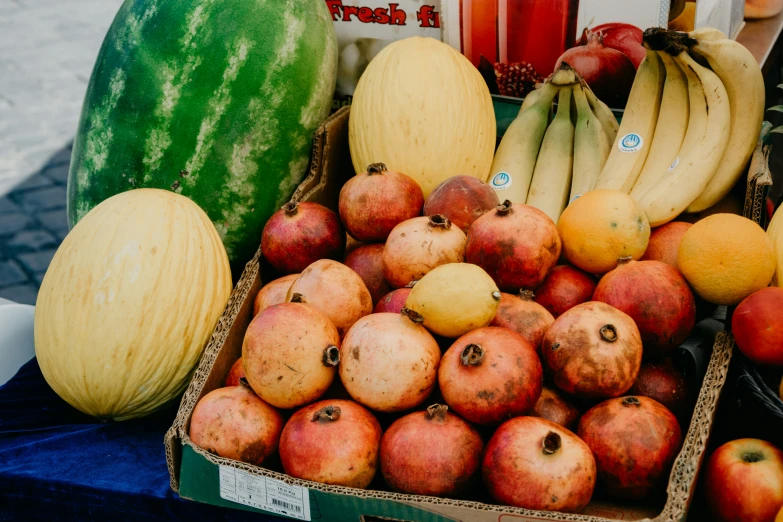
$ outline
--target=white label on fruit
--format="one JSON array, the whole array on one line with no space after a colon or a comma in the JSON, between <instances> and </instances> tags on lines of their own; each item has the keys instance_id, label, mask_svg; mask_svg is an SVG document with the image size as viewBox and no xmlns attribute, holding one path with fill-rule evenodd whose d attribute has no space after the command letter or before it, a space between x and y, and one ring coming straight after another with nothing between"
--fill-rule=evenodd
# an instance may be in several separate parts
<instances>
[{"instance_id":1,"label":"white label on fruit","mask_svg":"<svg viewBox=\"0 0 783 522\"><path fill-rule=\"evenodd\" d=\"M510 175L506 172L501 171L493 176L490 183L492 187L496 190L504 190L508 188L512 185L512 179Z\"/></svg>"},{"instance_id":2,"label":"white label on fruit","mask_svg":"<svg viewBox=\"0 0 783 522\"><path fill-rule=\"evenodd\" d=\"M668 169L667 173L668 172L671 172L676 168L680 161L680 160L679 156L677 156Z\"/></svg>"},{"instance_id":3,"label":"white label on fruit","mask_svg":"<svg viewBox=\"0 0 783 522\"><path fill-rule=\"evenodd\" d=\"M639 134L633 133L629 133L622 137L618 142L618 147L620 151L625 152L635 152L639 151L642 147L643 143L643 139Z\"/></svg>"},{"instance_id":4,"label":"white label on fruit","mask_svg":"<svg viewBox=\"0 0 783 522\"><path fill-rule=\"evenodd\" d=\"M228 466L220 465L219 470L220 496L224 499L263 510L307 521L311 520L308 488L290 485L275 479L252 475L246 472Z\"/></svg>"}]
</instances>

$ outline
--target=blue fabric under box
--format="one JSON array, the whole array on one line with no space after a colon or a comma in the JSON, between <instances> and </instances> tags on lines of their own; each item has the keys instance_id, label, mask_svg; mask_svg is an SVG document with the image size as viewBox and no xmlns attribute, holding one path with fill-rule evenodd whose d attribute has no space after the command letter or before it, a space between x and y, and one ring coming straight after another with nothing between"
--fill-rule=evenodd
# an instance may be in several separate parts
<instances>
[{"instance_id":1,"label":"blue fabric under box","mask_svg":"<svg viewBox=\"0 0 783 522\"><path fill-rule=\"evenodd\" d=\"M122 422L102 422L80 413L57 396L45 381L34 358L19 370L16 376L0 389L0 520L133 520L137 522L150 520L225 521L280 521L285 519L261 514L215 507L182 499L170 489L163 439L176 414L176 405L147 418Z\"/></svg>"}]
</instances>

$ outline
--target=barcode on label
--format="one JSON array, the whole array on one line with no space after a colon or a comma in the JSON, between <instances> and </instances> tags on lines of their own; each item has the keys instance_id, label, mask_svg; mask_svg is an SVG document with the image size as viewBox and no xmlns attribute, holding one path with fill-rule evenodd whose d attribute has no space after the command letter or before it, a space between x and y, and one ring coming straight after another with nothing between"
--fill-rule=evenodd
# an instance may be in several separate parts
<instances>
[{"instance_id":1,"label":"barcode on label","mask_svg":"<svg viewBox=\"0 0 783 522\"><path fill-rule=\"evenodd\" d=\"M219 474L219 485L221 498L234 502L254 507L258 509L288 516L307 521L311 521L309 497L309 491L303 487L290 485L275 479L255 475L227 466L220 465Z\"/></svg>"},{"instance_id":2,"label":"barcode on label","mask_svg":"<svg viewBox=\"0 0 783 522\"><path fill-rule=\"evenodd\" d=\"M301 512L301 507L296 505L281 501L275 498L272 498L272 504L287 509L293 510L297 512Z\"/></svg>"}]
</instances>

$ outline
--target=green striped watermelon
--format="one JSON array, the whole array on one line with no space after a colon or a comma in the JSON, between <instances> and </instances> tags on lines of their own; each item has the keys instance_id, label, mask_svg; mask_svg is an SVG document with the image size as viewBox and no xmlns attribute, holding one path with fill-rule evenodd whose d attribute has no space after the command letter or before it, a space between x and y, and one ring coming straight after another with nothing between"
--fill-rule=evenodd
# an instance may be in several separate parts
<instances>
[{"instance_id":1,"label":"green striped watermelon","mask_svg":"<svg viewBox=\"0 0 783 522\"><path fill-rule=\"evenodd\" d=\"M68 216L71 227L97 204L115 194L135 188L150 187L173 190L192 199L204 209L218 229L234 267L241 267L258 247L263 224L291 195L306 173L314 131L329 113L336 79L337 43L332 21L323 0L126 0L113 22L102 45L90 79L75 140L68 182Z\"/></svg>"}]
</instances>

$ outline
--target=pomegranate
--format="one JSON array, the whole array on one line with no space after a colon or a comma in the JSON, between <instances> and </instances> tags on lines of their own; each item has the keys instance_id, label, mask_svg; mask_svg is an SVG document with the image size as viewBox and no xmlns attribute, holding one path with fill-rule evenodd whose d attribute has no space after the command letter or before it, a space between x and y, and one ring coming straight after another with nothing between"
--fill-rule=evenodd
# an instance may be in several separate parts
<instances>
[{"instance_id":1,"label":"pomegranate","mask_svg":"<svg viewBox=\"0 0 783 522\"><path fill-rule=\"evenodd\" d=\"M739 303L732 316L732 330L738 347L746 357L758 364L773 366L783 366L783 313L783 288L773 286L756 291Z\"/></svg>"},{"instance_id":2,"label":"pomegranate","mask_svg":"<svg viewBox=\"0 0 783 522\"><path fill-rule=\"evenodd\" d=\"M215 389L202 397L194 408L190 424L189 435L194 444L219 456L258 465L278 449L278 443L283 426L282 418L278 411L257 396L243 379L239 385Z\"/></svg>"},{"instance_id":3,"label":"pomegranate","mask_svg":"<svg viewBox=\"0 0 783 522\"><path fill-rule=\"evenodd\" d=\"M491 496L500 503L529 509L577 513L590 502L596 483L596 462L587 445L570 431L548 420L532 417L518 417L507 421L498 428L487 445L482 464L482 471L484 482Z\"/></svg>"},{"instance_id":4,"label":"pomegranate","mask_svg":"<svg viewBox=\"0 0 783 522\"><path fill-rule=\"evenodd\" d=\"M493 209L500 203L496 191L488 184L472 176L458 175L447 179L437 186L429 195L424 205L424 215L429 216L437 214L445 215L452 223L460 228L463 232L467 233L470 226L478 217Z\"/></svg>"},{"instance_id":5,"label":"pomegranate","mask_svg":"<svg viewBox=\"0 0 783 522\"><path fill-rule=\"evenodd\" d=\"M457 494L464 490L480 467L484 444L477 430L458 416L447 412L447 405L434 404L422 411L412 413L400 418L391 424L381 439L380 454L380 464L382 473L386 482L392 490L415 495L448 496Z\"/></svg>"},{"instance_id":6,"label":"pomegranate","mask_svg":"<svg viewBox=\"0 0 783 522\"><path fill-rule=\"evenodd\" d=\"M397 289L392 291L379 300L374 309L373 313L382 313L386 312L391 313L400 313L402 310L415 282L412 282L404 288Z\"/></svg>"},{"instance_id":7,"label":"pomegranate","mask_svg":"<svg viewBox=\"0 0 783 522\"><path fill-rule=\"evenodd\" d=\"M362 279L357 273L341 263L330 260L319 260L306 267L290 287L287 297L287 302L304 303L321 311L328 317L337 329L341 339L348 329L360 318L371 313L373 308L371 295Z\"/></svg>"},{"instance_id":8,"label":"pomegranate","mask_svg":"<svg viewBox=\"0 0 783 522\"><path fill-rule=\"evenodd\" d=\"M370 293L374 305L392 289L383 277L383 258L384 244L371 244L358 247L345 257L345 265L352 269L361 277Z\"/></svg>"},{"instance_id":9,"label":"pomegranate","mask_svg":"<svg viewBox=\"0 0 783 522\"><path fill-rule=\"evenodd\" d=\"M543 418L568 429L573 430L580 415L580 411L570 402L555 388L544 386L541 395L533 409L528 415Z\"/></svg>"},{"instance_id":10,"label":"pomegranate","mask_svg":"<svg viewBox=\"0 0 783 522\"><path fill-rule=\"evenodd\" d=\"M444 399L451 409L469 421L477 424L496 425L512 417L523 414L532 409L541 394L543 379L542 366L533 346L519 334L511 330L497 327L482 327L463 335L444 353L438 375L440 390Z\"/></svg>"},{"instance_id":11,"label":"pomegranate","mask_svg":"<svg viewBox=\"0 0 783 522\"><path fill-rule=\"evenodd\" d=\"M675 416L659 403L647 397L627 396L607 400L598 404L583 414L578 427L578 435L589 447L595 457L598 473L598 483L610 495L617 498L638 499L646 497L664 483L682 443L681 429Z\"/></svg>"},{"instance_id":12,"label":"pomegranate","mask_svg":"<svg viewBox=\"0 0 783 522\"><path fill-rule=\"evenodd\" d=\"M316 260L323 259L342 259L346 241L346 235L336 214L325 206L312 202L289 202L271 216L262 230L261 249L264 257L274 269L283 274L299 273Z\"/></svg>"},{"instance_id":13,"label":"pomegranate","mask_svg":"<svg viewBox=\"0 0 783 522\"><path fill-rule=\"evenodd\" d=\"M435 383L441 354L438 344L432 336L421 324L422 317L406 308L403 313L397 314L388 313L372 314L357 321L344 338L341 350L340 379L348 392L356 402L377 411L394 412L410 409L422 403L431 392Z\"/></svg>"},{"instance_id":14,"label":"pomegranate","mask_svg":"<svg viewBox=\"0 0 783 522\"><path fill-rule=\"evenodd\" d=\"M519 204L512 205L507 199L493 211L488 212L474 221L469 230L466 248L466 261L481 267L490 275L502 291L515 293L522 289L533 289L543 281L559 258L561 249L561 243L555 224L545 213L529 205Z\"/></svg>"},{"instance_id":15,"label":"pomegranate","mask_svg":"<svg viewBox=\"0 0 783 522\"><path fill-rule=\"evenodd\" d=\"M596 281L594 277L570 265L558 265L553 268L551 272L535 292L534 300L545 308L556 318L574 306L591 300L596 286Z\"/></svg>"},{"instance_id":16,"label":"pomegranate","mask_svg":"<svg viewBox=\"0 0 783 522\"><path fill-rule=\"evenodd\" d=\"M655 400L664 406L677 416L684 416L687 412L688 389L684 376L667 357L663 362L644 362L641 366L636 380L628 392L629 395L648 397Z\"/></svg>"},{"instance_id":17,"label":"pomegranate","mask_svg":"<svg viewBox=\"0 0 783 522\"><path fill-rule=\"evenodd\" d=\"M593 296L593 300L606 303L628 314L636 323L642 338L645 356L658 356L667 354L686 340L695 323L696 307L694 297L686 280L676 269L665 263L658 261L634 261L629 258L622 258L617 268L604 275L599 282Z\"/></svg>"},{"instance_id":18,"label":"pomegranate","mask_svg":"<svg viewBox=\"0 0 783 522\"><path fill-rule=\"evenodd\" d=\"M368 166L367 171L350 178L342 187L339 197L339 214L347 230L355 239L365 242L384 242L394 227L405 220L421 215L424 199L422 190L416 181L405 174L389 171L383 163L376 163Z\"/></svg>"},{"instance_id":19,"label":"pomegranate","mask_svg":"<svg viewBox=\"0 0 783 522\"><path fill-rule=\"evenodd\" d=\"M274 280L266 284L257 294L254 303L254 316L267 307L285 302L287 293L294 281L301 275L297 273L288 275Z\"/></svg>"},{"instance_id":20,"label":"pomegranate","mask_svg":"<svg viewBox=\"0 0 783 522\"><path fill-rule=\"evenodd\" d=\"M554 382L560 389L583 398L602 399L622 395L631 387L637 376L642 360L642 343L638 328L628 315L604 303L592 301L573 307L556 319L545 335L542 347L542 358L553 375Z\"/></svg>"},{"instance_id":21,"label":"pomegranate","mask_svg":"<svg viewBox=\"0 0 783 522\"><path fill-rule=\"evenodd\" d=\"M237 386L240 384L240 380L245 377L245 373L244 368L242 364L242 359L240 356L234 363L230 369L225 381L225 386Z\"/></svg>"},{"instance_id":22,"label":"pomegranate","mask_svg":"<svg viewBox=\"0 0 783 522\"><path fill-rule=\"evenodd\" d=\"M337 330L325 314L314 308L300 303L282 303L265 309L251 321L245 334L242 349L243 366L252 389L265 401L279 408L295 408L317 399L330 387L336 372L335 366L339 363L339 336Z\"/></svg>"},{"instance_id":23,"label":"pomegranate","mask_svg":"<svg viewBox=\"0 0 783 522\"><path fill-rule=\"evenodd\" d=\"M677 260L680 242L683 236L693 224L685 222L673 221L652 229L645 254L640 259L641 261L650 260L654 260L663 262L677 269Z\"/></svg>"},{"instance_id":24,"label":"pomegranate","mask_svg":"<svg viewBox=\"0 0 783 522\"><path fill-rule=\"evenodd\" d=\"M464 261L466 236L458 227L453 226L445 216L444 215L424 216L407 220L394 227L386 242L383 255L384 277L394 288L401 288L409 283L420 279L431 270L443 264L460 262Z\"/></svg>"},{"instance_id":25,"label":"pomegranate","mask_svg":"<svg viewBox=\"0 0 783 522\"><path fill-rule=\"evenodd\" d=\"M603 37L603 42L605 46L621 52L629 58L637 69L641 62L646 56L646 51L642 44L643 38L643 31L639 28L630 24L618 22L612 22L599 25L595 27L591 30L585 29L580 39L575 45L586 45L589 40L588 35L591 33L600 33Z\"/></svg>"},{"instance_id":26,"label":"pomegranate","mask_svg":"<svg viewBox=\"0 0 783 522\"><path fill-rule=\"evenodd\" d=\"M518 296L505 293L501 293L501 298L497 312L490 326L498 326L513 330L520 334L540 353L541 344L546 331L554 321L552 314L539 304L533 301L533 292L523 289Z\"/></svg>"},{"instance_id":27,"label":"pomegranate","mask_svg":"<svg viewBox=\"0 0 783 522\"><path fill-rule=\"evenodd\" d=\"M280 439L279 451L285 473L296 478L330 484L364 489L370 484L375 475L378 464L379 447L382 431L377 419L366 409L352 401L334 399L321 401L304 407L293 414L283 429Z\"/></svg>"}]
</instances>

